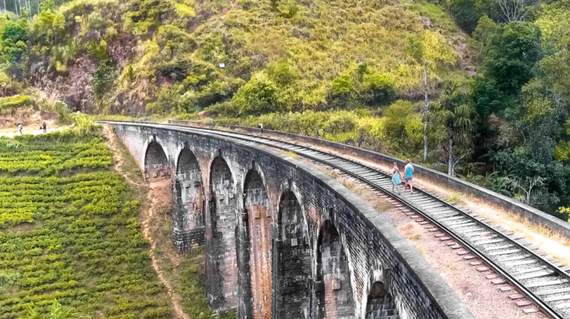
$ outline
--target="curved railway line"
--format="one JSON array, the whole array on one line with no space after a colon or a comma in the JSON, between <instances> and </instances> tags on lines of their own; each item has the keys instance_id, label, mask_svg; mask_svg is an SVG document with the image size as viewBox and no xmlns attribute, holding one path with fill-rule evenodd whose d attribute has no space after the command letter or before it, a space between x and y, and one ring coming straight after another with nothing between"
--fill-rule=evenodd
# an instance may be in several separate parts
<instances>
[{"instance_id":1,"label":"curved railway line","mask_svg":"<svg viewBox=\"0 0 570 319\"><path fill-rule=\"evenodd\" d=\"M438 197L418 189L412 194L404 192L400 195L392 191L391 177L388 173L341 156L280 140L239 133L190 126L155 124L144 124L161 128L176 128L191 132L204 132L252 143L260 144L294 153L320 163L334 168L366 184L375 190L379 191L399 202L415 215L428 221L445 233L441 240L455 240L452 248L464 247L469 250L470 256L466 250L464 259L478 258L494 270L552 318L563 319L570 319L570 275L558 266L543 257L513 236L508 235L478 218L476 214L472 214ZM497 278L494 283L502 283L503 279Z\"/></svg>"}]
</instances>

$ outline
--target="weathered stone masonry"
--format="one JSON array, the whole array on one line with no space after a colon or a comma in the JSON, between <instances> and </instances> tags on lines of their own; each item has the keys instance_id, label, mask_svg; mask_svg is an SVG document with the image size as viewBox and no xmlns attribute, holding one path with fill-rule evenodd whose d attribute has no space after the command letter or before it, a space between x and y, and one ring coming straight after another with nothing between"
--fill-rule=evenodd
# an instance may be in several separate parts
<instances>
[{"instance_id":1,"label":"weathered stone masonry","mask_svg":"<svg viewBox=\"0 0 570 319\"><path fill-rule=\"evenodd\" d=\"M240 318L365 318L368 301L386 295L390 295L400 318L472 318L471 314L439 276L406 240L401 237L386 218L369 207L335 181L323 174L277 152L229 139L167 126L143 124L127 124L115 122L116 132L151 179L156 174L149 170L168 167L172 179L175 204L173 211L174 241L183 250L201 242L198 238L204 238L206 250L207 292L212 307L219 312L235 309ZM157 143L161 147L162 153L156 148ZM372 318L389 318L379 315ZM170 175L161 171L160 176ZM146 151L152 144L152 152Z\"/></svg>"},{"instance_id":2,"label":"weathered stone masonry","mask_svg":"<svg viewBox=\"0 0 570 319\"><path fill-rule=\"evenodd\" d=\"M175 245L183 251L187 251L191 246L204 243L205 225L205 210L206 200L204 196L201 172L198 161L190 149L185 146L180 153L177 161L173 192L174 197L173 232L173 237Z\"/></svg>"}]
</instances>

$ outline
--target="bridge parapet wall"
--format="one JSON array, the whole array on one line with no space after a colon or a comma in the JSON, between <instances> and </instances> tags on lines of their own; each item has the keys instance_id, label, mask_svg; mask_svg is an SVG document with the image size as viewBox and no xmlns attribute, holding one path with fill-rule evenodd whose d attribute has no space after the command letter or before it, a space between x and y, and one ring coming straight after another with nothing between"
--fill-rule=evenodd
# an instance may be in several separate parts
<instances>
[{"instance_id":1,"label":"bridge parapet wall","mask_svg":"<svg viewBox=\"0 0 570 319\"><path fill-rule=\"evenodd\" d=\"M206 254L213 256L207 266L207 287L210 301L216 311L238 310L238 318L291 318L285 303L300 308L294 310L305 318L364 318L373 282L381 281L395 302L400 318L413 319L472 318L471 313L441 278L418 253L394 228L388 219L374 210L333 179L283 154L258 146L204 133L185 132L183 128L177 128L158 125L112 122L117 133L144 171L146 146L155 141L163 147L172 171L172 181L176 179L177 155L185 148L190 149L196 158L200 169L206 206L205 217L205 236ZM216 225L230 217L218 215L219 206L230 205L232 195L236 199L233 203L233 247L220 240L215 233ZM213 162L221 159L227 164L233 183L225 182L230 176L212 173ZM230 194L223 200L213 193L213 184L222 185ZM259 277L265 271L269 271L272 284L271 289L259 284ZM248 174L254 170L258 176L252 186L247 186ZM223 263L238 270L233 274L222 267ZM300 288L297 295L290 287L309 287L309 292ZM286 290L288 300L283 301L279 294ZM268 238L264 226L266 222L271 226ZM212 246L216 240L227 244ZM296 283L295 278L306 278Z\"/></svg>"}]
</instances>

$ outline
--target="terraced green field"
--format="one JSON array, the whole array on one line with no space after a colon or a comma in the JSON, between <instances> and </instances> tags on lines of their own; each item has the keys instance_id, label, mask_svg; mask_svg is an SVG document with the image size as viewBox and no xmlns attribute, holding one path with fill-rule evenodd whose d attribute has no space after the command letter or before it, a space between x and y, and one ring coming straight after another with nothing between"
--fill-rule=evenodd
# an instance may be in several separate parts
<instances>
[{"instance_id":1,"label":"terraced green field","mask_svg":"<svg viewBox=\"0 0 570 319\"><path fill-rule=\"evenodd\" d=\"M100 134L83 136L71 131L38 136L25 136L12 139L0 138L0 319L25 317L31 309L46 314L55 299L65 307L72 308L77 315L101 318L172 318L165 290L151 266L147 241L143 236L136 218L139 204L134 200L129 186L119 173L112 171L112 156Z\"/></svg>"}]
</instances>

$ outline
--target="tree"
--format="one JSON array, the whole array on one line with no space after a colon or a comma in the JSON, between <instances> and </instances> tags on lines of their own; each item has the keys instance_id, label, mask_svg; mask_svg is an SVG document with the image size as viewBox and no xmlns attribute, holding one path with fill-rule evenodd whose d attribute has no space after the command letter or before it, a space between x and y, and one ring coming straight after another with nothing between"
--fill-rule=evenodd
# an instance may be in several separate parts
<instances>
[{"instance_id":1,"label":"tree","mask_svg":"<svg viewBox=\"0 0 570 319\"><path fill-rule=\"evenodd\" d=\"M526 176L523 178L518 178L513 181L513 188L521 190L524 194L524 198L523 202L528 205L530 205L534 194L535 194L535 188L543 186L547 178L540 176Z\"/></svg>"},{"instance_id":2,"label":"tree","mask_svg":"<svg viewBox=\"0 0 570 319\"><path fill-rule=\"evenodd\" d=\"M279 111L278 106L278 89L275 83L269 79L265 73L257 73L244 85L239 89L231 103L233 109L238 116L255 115L260 115L266 113L275 112Z\"/></svg>"},{"instance_id":3,"label":"tree","mask_svg":"<svg viewBox=\"0 0 570 319\"><path fill-rule=\"evenodd\" d=\"M500 10L503 20L508 23L516 21L524 21L529 11L528 8L532 3L528 0L495 0Z\"/></svg>"},{"instance_id":4,"label":"tree","mask_svg":"<svg viewBox=\"0 0 570 319\"><path fill-rule=\"evenodd\" d=\"M422 111L424 126L424 151L423 156L424 162L427 158L428 148L427 125L427 120L429 109L428 73L428 70L434 71L438 67L445 64L453 64L457 61L457 57L453 51L438 34L426 30L420 37L413 35L407 36L405 40L405 51L417 64L421 66L423 75L424 95L424 107Z\"/></svg>"},{"instance_id":5,"label":"tree","mask_svg":"<svg viewBox=\"0 0 570 319\"><path fill-rule=\"evenodd\" d=\"M477 25L473 32L473 38L476 39L480 46L480 51L483 52L490 44L493 37L501 31L501 27L498 25L490 18L486 15L484 15L478 19Z\"/></svg>"},{"instance_id":6,"label":"tree","mask_svg":"<svg viewBox=\"0 0 570 319\"><path fill-rule=\"evenodd\" d=\"M386 109L384 113L385 122L384 127L384 134L389 140L393 147L399 150L403 153L410 153L414 151L413 147L421 143L422 137L422 126L423 126L418 114L414 112L414 108L410 101L397 100Z\"/></svg>"},{"instance_id":7,"label":"tree","mask_svg":"<svg viewBox=\"0 0 570 319\"><path fill-rule=\"evenodd\" d=\"M523 22L512 22L502 28L500 32L491 36L491 41L490 45L484 53L483 64L485 76L496 80L499 87L503 94L514 95L520 94L521 87L534 77L537 63L542 57L541 40L541 34L539 29L531 23Z\"/></svg>"},{"instance_id":8,"label":"tree","mask_svg":"<svg viewBox=\"0 0 570 319\"><path fill-rule=\"evenodd\" d=\"M512 116L517 113L521 105L521 88L536 75L537 63L542 58L541 39L541 34L539 29L531 23L523 22L512 22L503 27L499 27L484 17L479 22L486 24L478 26L474 34L486 40L483 52L483 63L482 74L473 81L472 98L480 119L479 131L486 138L489 115L494 114L501 117Z\"/></svg>"},{"instance_id":9,"label":"tree","mask_svg":"<svg viewBox=\"0 0 570 319\"><path fill-rule=\"evenodd\" d=\"M429 111L429 99L427 71L427 63L425 57L425 50L424 44L421 38L416 36L407 36L405 44L405 49L408 53L416 62L422 66L423 70L424 94L424 107L422 111L424 126L424 147L423 160L426 161L427 157L428 149L427 140L428 142L427 133L427 115Z\"/></svg>"},{"instance_id":10,"label":"tree","mask_svg":"<svg viewBox=\"0 0 570 319\"><path fill-rule=\"evenodd\" d=\"M474 31L477 26L480 16L476 9L474 1L470 0L455 0L451 2L451 8L452 15L457 24L465 31L470 34Z\"/></svg>"},{"instance_id":11,"label":"tree","mask_svg":"<svg viewBox=\"0 0 570 319\"><path fill-rule=\"evenodd\" d=\"M92 72L91 85L92 83L93 89L94 97L97 102L101 101L105 95L106 95L111 91L114 80L116 76L116 69L114 65L109 61L102 61L96 70Z\"/></svg>"},{"instance_id":12,"label":"tree","mask_svg":"<svg viewBox=\"0 0 570 319\"><path fill-rule=\"evenodd\" d=\"M2 52L2 61L11 63L19 62L22 54L27 48L26 44L27 38L27 21L24 19L19 19L15 21L10 21L6 24L2 38L1 44Z\"/></svg>"},{"instance_id":13,"label":"tree","mask_svg":"<svg viewBox=\"0 0 570 319\"><path fill-rule=\"evenodd\" d=\"M449 83L439 101L434 106L434 112L436 121L445 127L447 146L442 147L447 151L448 174L455 177L455 166L462 160L468 157L473 151L473 147L474 117L475 113L473 108L469 103L469 95L461 90L461 88L455 83Z\"/></svg>"},{"instance_id":14,"label":"tree","mask_svg":"<svg viewBox=\"0 0 570 319\"><path fill-rule=\"evenodd\" d=\"M503 176L503 182L505 182L512 193L521 197L526 204L554 213L558 207L561 199L561 195L565 193L568 173L568 169L563 167L562 163L556 161L540 162L536 161L529 149L523 145L512 149L490 152L490 157L491 161L495 166L499 176Z\"/></svg>"}]
</instances>

